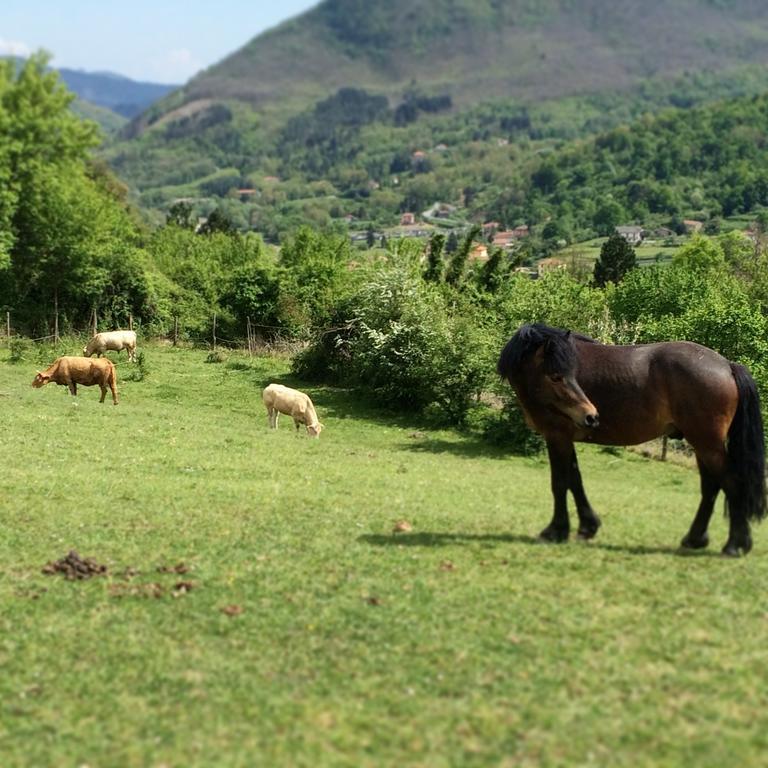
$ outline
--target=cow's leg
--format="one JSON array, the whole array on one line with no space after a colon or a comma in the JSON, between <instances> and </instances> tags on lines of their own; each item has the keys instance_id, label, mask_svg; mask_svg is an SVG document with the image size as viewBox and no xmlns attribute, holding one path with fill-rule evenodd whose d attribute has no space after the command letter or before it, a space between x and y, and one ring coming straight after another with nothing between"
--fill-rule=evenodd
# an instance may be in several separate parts
<instances>
[{"instance_id":1,"label":"cow's leg","mask_svg":"<svg viewBox=\"0 0 768 768\"><path fill-rule=\"evenodd\" d=\"M271 429L277 429L277 410L271 407L268 407L268 415L269 425Z\"/></svg>"},{"instance_id":2,"label":"cow's leg","mask_svg":"<svg viewBox=\"0 0 768 768\"><path fill-rule=\"evenodd\" d=\"M72 396L76 396L77 394L77 385L74 381L70 381L68 384L69 390Z\"/></svg>"},{"instance_id":3,"label":"cow's leg","mask_svg":"<svg viewBox=\"0 0 768 768\"><path fill-rule=\"evenodd\" d=\"M107 390L106 384L100 383L101 394L100 401L98 402L102 403L104 402Z\"/></svg>"},{"instance_id":4,"label":"cow's leg","mask_svg":"<svg viewBox=\"0 0 768 768\"><path fill-rule=\"evenodd\" d=\"M301 423L299 420L295 419L294 420L296 431L296 436L298 436L301 425Z\"/></svg>"}]
</instances>

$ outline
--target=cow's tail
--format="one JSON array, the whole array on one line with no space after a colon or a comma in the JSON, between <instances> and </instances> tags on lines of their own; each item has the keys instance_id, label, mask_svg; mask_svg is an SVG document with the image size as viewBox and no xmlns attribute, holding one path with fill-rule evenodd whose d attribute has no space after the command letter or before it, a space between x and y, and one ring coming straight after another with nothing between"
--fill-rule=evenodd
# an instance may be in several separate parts
<instances>
[{"instance_id":1,"label":"cow's tail","mask_svg":"<svg viewBox=\"0 0 768 768\"><path fill-rule=\"evenodd\" d=\"M728 432L727 452L730 469L735 475L737 491L745 515L748 520L759 521L766 517L765 448L764 434L759 395L755 382L747 368L739 364L731 363L731 368L738 390L738 402L736 411Z\"/></svg>"}]
</instances>

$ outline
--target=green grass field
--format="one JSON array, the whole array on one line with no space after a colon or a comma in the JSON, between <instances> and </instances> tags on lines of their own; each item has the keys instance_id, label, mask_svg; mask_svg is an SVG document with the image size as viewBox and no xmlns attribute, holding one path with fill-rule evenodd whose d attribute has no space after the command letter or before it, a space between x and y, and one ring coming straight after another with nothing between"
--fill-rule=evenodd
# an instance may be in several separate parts
<instances>
[{"instance_id":1,"label":"green grass field","mask_svg":"<svg viewBox=\"0 0 768 768\"><path fill-rule=\"evenodd\" d=\"M98 404L98 390L83 387L75 400L62 387L30 388L39 356L12 365L0 350L0 766L19 766L633 766L762 766L768 753L768 535L757 528L753 553L739 561L718 557L727 529L721 513L712 521L713 550L683 557L676 549L697 505L697 474L686 468L591 448L580 451L584 483L605 524L595 542L545 546L533 538L550 518L547 460L514 458L469 437L367 408L349 392L308 386L326 428L320 441L294 435L291 423L269 432L259 390L272 379L292 384L286 359L232 356L222 364L205 363L205 351L146 347L149 372L144 381L125 381L131 369L123 357L118 364L121 405ZM73 549L108 566L108 574L77 583L40 570ZM393 534L395 522L409 520L412 531Z\"/></svg>"}]
</instances>

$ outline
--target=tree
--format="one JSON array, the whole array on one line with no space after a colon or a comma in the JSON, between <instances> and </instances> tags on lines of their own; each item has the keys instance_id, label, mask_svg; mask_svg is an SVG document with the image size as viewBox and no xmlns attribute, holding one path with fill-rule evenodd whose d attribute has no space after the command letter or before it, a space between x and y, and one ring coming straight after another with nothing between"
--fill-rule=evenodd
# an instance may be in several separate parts
<instances>
[{"instance_id":1,"label":"tree","mask_svg":"<svg viewBox=\"0 0 768 768\"><path fill-rule=\"evenodd\" d=\"M461 243L460 247L452 255L445 273L445 282L455 287L459 286L463 279L470 250L475 239L479 236L481 229L478 225L473 225Z\"/></svg>"},{"instance_id":2,"label":"tree","mask_svg":"<svg viewBox=\"0 0 768 768\"><path fill-rule=\"evenodd\" d=\"M236 228L231 220L221 208L215 208L209 215L206 220L199 228L198 233L202 235L209 235L218 232L229 235L236 233Z\"/></svg>"},{"instance_id":3,"label":"tree","mask_svg":"<svg viewBox=\"0 0 768 768\"><path fill-rule=\"evenodd\" d=\"M442 277L443 269L443 252L446 238L444 234L437 232L430 237L427 249L427 265L424 274L425 281L430 282L439 282Z\"/></svg>"},{"instance_id":4,"label":"tree","mask_svg":"<svg viewBox=\"0 0 768 768\"><path fill-rule=\"evenodd\" d=\"M600 235L611 235L616 226L620 225L625 215L624 210L620 204L612 200L608 200L599 207L594 215L593 221L595 228Z\"/></svg>"},{"instance_id":5,"label":"tree","mask_svg":"<svg viewBox=\"0 0 768 768\"><path fill-rule=\"evenodd\" d=\"M188 202L180 201L173 204L170 208L166 218L167 225L174 225L186 229L192 229L194 225L193 210L191 205Z\"/></svg>"},{"instance_id":6,"label":"tree","mask_svg":"<svg viewBox=\"0 0 768 768\"><path fill-rule=\"evenodd\" d=\"M613 233L602 246L599 258L595 265L594 272L594 281L597 286L604 287L608 282L619 283L628 272L637 266L635 250L619 233Z\"/></svg>"}]
</instances>

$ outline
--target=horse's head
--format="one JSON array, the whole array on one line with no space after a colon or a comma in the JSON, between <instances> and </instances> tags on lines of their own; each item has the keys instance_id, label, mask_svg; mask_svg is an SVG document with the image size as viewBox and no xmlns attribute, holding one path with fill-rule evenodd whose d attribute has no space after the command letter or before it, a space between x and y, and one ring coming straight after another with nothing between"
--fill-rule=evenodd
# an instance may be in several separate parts
<instances>
[{"instance_id":1,"label":"horse's head","mask_svg":"<svg viewBox=\"0 0 768 768\"><path fill-rule=\"evenodd\" d=\"M547 409L554 410L570 419L579 427L598 427L599 417L597 410L583 391L577 381L578 355L571 332L538 324L522 326L504 348L498 363L498 372L512 384L530 405L537 404ZM578 337L586 341L587 337Z\"/></svg>"},{"instance_id":2,"label":"horse's head","mask_svg":"<svg viewBox=\"0 0 768 768\"><path fill-rule=\"evenodd\" d=\"M583 391L576 378L578 359L570 331L560 335L548 336L532 356L528 379L533 386L529 389L542 404L557 411L571 419L579 427L596 428L599 424L599 415L596 408Z\"/></svg>"}]
</instances>

